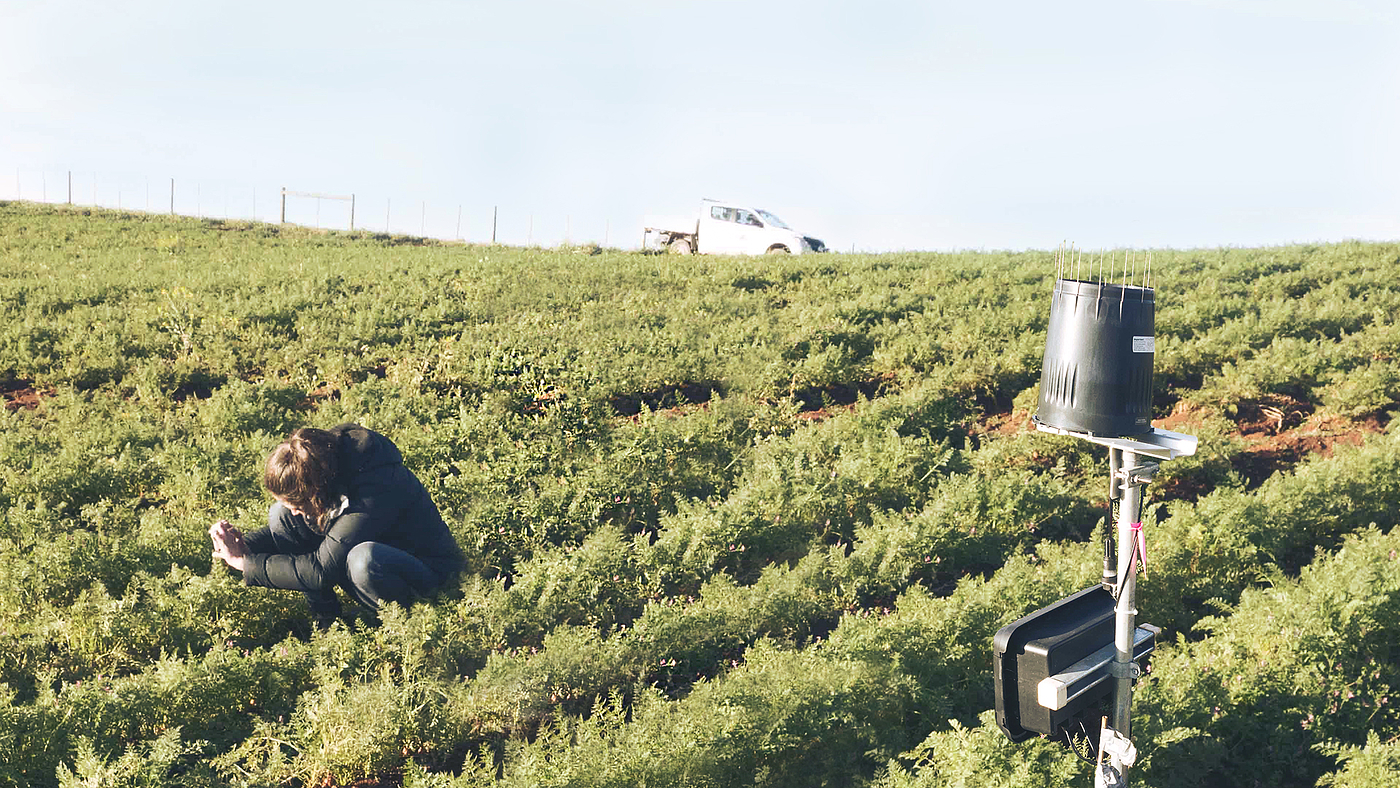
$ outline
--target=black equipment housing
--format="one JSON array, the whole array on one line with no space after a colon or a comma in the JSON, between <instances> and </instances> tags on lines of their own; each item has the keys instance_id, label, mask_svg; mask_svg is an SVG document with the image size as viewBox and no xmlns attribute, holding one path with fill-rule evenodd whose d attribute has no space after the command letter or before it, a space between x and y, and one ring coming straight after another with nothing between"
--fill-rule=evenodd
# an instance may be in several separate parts
<instances>
[{"instance_id":1,"label":"black equipment housing","mask_svg":"<svg viewBox=\"0 0 1400 788\"><path fill-rule=\"evenodd\" d=\"M1088 710L1104 710L1111 702L1114 685L1107 665L1082 683L1089 688L1057 711L1040 705L1038 691L1042 680L1061 673L1074 664L1114 642L1115 615L1113 595L1102 585L1095 585L1056 602L1002 628L994 638L994 687L996 720L999 728L1014 742L1020 742L1034 734L1059 735L1060 729L1080 718ZM1155 648L1157 628L1144 625L1136 634L1133 658L1140 661ZM1096 718L1092 727L1097 730Z\"/></svg>"}]
</instances>

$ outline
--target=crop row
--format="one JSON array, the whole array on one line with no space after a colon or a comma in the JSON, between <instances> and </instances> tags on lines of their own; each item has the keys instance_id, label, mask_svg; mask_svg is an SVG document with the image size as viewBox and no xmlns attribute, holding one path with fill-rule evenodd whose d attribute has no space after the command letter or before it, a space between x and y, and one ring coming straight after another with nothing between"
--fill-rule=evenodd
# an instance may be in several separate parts
<instances>
[{"instance_id":1,"label":"crop row","mask_svg":"<svg viewBox=\"0 0 1400 788\"><path fill-rule=\"evenodd\" d=\"M122 599L94 597L68 607L66 635L113 633L95 651L139 651L141 643L171 642L171 620L229 618L228 640L201 654L166 655L138 672L52 685L52 670L29 702L13 706L9 739L31 759L11 769L24 774L56 767L79 739L108 754L181 728L181 742L213 749L225 780L243 772L269 779L332 773L344 779L405 768L411 755L435 770L465 757L522 784L563 784L570 770L593 774L589 784L614 784L644 774L661 781L696 770L678 784L728 782L760 762L772 766L761 785L858 778L954 719L967 726L990 704L987 670L989 635L1011 619L1091 581L1098 567L1095 544L1043 544L1035 553L1015 555L987 579L967 577L945 597L931 596L921 582L917 556L939 554L977 537L939 525L935 505L915 517L888 517L861 532L853 544L812 552L794 563L771 565L746 587L717 572L693 597L652 599L629 624L615 624L616 608L587 590L635 584L645 575L649 546L604 529L568 555L534 559L507 590L494 583L471 585L458 600L389 616L381 627L239 650L240 628L287 613L253 603L262 597L218 579L176 570L162 578L139 575ZM1347 499L1346 491L1400 472L1400 445L1390 436L1329 460L1318 460L1253 492L1222 491L1151 526L1152 579L1144 585L1143 618L1189 634L1202 617L1201 593L1235 615L1203 623L1208 629L1251 627L1252 647L1320 638L1300 660L1360 653L1328 678L1337 685L1364 683L1377 704L1387 682L1368 676L1395 636L1393 618L1370 612L1354 626L1378 627L1379 646L1328 633L1310 620L1259 624L1251 584L1261 573L1288 587L1267 555L1364 531L1368 519L1391 524L1398 491ZM1190 727L1205 690L1180 678L1206 662L1238 659L1216 634L1165 651L1142 702L1151 741L1172 747L1178 738L1152 726ZM1385 603L1376 590L1343 584L1331 592L1337 610ZM861 589L876 581L898 594L886 607L860 607ZM1337 585L1350 569L1306 569L1302 599L1319 583ZM1345 719L1326 726L1327 739L1357 745L1358 727ZM538 646L509 646L516 632L547 630ZM1251 668L1246 677L1264 694L1284 692ZM618 773L596 767L597 747L607 749ZM847 729L853 741L833 746L832 729ZM708 731L697 756L685 736ZM1326 762L1304 753L1303 764L1315 772ZM1247 699L1235 699L1237 719L1246 719ZM1317 505L1330 489L1337 495L1333 507ZM725 709L734 709L733 729L724 728Z\"/></svg>"}]
</instances>

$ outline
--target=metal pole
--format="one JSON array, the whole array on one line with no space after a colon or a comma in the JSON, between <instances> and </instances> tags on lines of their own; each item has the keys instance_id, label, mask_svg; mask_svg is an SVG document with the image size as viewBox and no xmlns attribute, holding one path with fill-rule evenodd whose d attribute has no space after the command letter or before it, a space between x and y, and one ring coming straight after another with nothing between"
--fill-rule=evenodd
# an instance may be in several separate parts
<instances>
[{"instance_id":1,"label":"metal pole","mask_svg":"<svg viewBox=\"0 0 1400 788\"><path fill-rule=\"evenodd\" d=\"M280 219L278 223L285 224L285 218L286 190L285 186L281 188L281 198Z\"/></svg>"},{"instance_id":2,"label":"metal pole","mask_svg":"<svg viewBox=\"0 0 1400 788\"><path fill-rule=\"evenodd\" d=\"M350 224L350 231L354 231L355 209L355 196L352 192L351 197Z\"/></svg>"},{"instance_id":3,"label":"metal pole","mask_svg":"<svg viewBox=\"0 0 1400 788\"><path fill-rule=\"evenodd\" d=\"M1136 668L1132 654L1137 611L1136 606L1136 573L1133 559L1137 546L1137 536L1132 526L1139 521L1142 499L1142 485L1132 479L1132 474L1139 462L1139 455L1131 451L1110 449L1110 451L1121 451L1121 458L1117 465L1122 478L1122 490L1117 527L1118 561L1118 575L1122 590L1115 608L1115 656L1111 670L1115 682L1113 711L1110 721L1111 727L1125 738L1131 738L1131 709L1133 673ZM1126 781L1125 768L1120 757L1114 753L1111 757L1112 765Z\"/></svg>"},{"instance_id":4,"label":"metal pole","mask_svg":"<svg viewBox=\"0 0 1400 788\"><path fill-rule=\"evenodd\" d=\"M68 205L72 206L72 174L70 169L67 174L68 197L67 200Z\"/></svg>"},{"instance_id":5,"label":"metal pole","mask_svg":"<svg viewBox=\"0 0 1400 788\"><path fill-rule=\"evenodd\" d=\"M495 245L497 238L497 226L498 206L493 206L492 238L492 244Z\"/></svg>"},{"instance_id":6,"label":"metal pole","mask_svg":"<svg viewBox=\"0 0 1400 788\"><path fill-rule=\"evenodd\" d=\"M175 183L173 176L170 180L170 214L172 217L175 213L174 205Z\"/></svg>"}]
</instances>

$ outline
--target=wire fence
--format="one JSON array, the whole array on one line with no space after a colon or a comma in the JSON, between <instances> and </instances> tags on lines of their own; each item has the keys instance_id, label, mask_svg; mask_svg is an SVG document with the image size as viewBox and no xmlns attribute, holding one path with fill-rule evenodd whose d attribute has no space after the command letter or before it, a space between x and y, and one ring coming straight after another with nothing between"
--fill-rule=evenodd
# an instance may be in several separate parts
<instances>
[{"instance_id":1,"label":"wire fence","mask_svg":"<svg viewBox=\"0 0 1400 788\"><path fill-rule=\"evenodd\" d=\"M478 201L451 203L360 194L330 194L283 186L260 186L213 178L157 177L130 174L15 167L9 190L0 188L0 199L8 190L15 200L166 214L207 219L291 224L327 230L359 231L474 243L496 243L523 246L548 246L584 244L617 245L611 220L577 222L572 215L538 215Z\"/></svg>"}]
</instances>

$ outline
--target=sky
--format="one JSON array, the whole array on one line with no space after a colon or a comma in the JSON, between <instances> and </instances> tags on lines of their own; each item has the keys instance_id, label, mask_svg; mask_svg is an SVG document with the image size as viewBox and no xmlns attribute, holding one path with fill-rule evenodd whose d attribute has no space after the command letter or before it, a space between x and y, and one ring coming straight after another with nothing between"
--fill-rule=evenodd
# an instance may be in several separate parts
<instances>
[{"instance_id":1,"label":"sky","mask_svg":"<svg viewBox=\"0 0 1400 788\"><path fill-rule=\"evenodd\" d=\"M1066 240L1082 248L1181 248L1400 239L1400 3L1390 0L891 0L786 2L710 0L298 2L0 0L0 199L67 201L82 204L169 211L195 215L278 221L280 189L354 197L356 227L482 242L517 244L595 243L635 249L645 227L692 219L702 197L763 207L838 251L1054 249ZM348 201L290 197L288 221L343 230L350 221Z\"/></svg>"}]
</instances>

